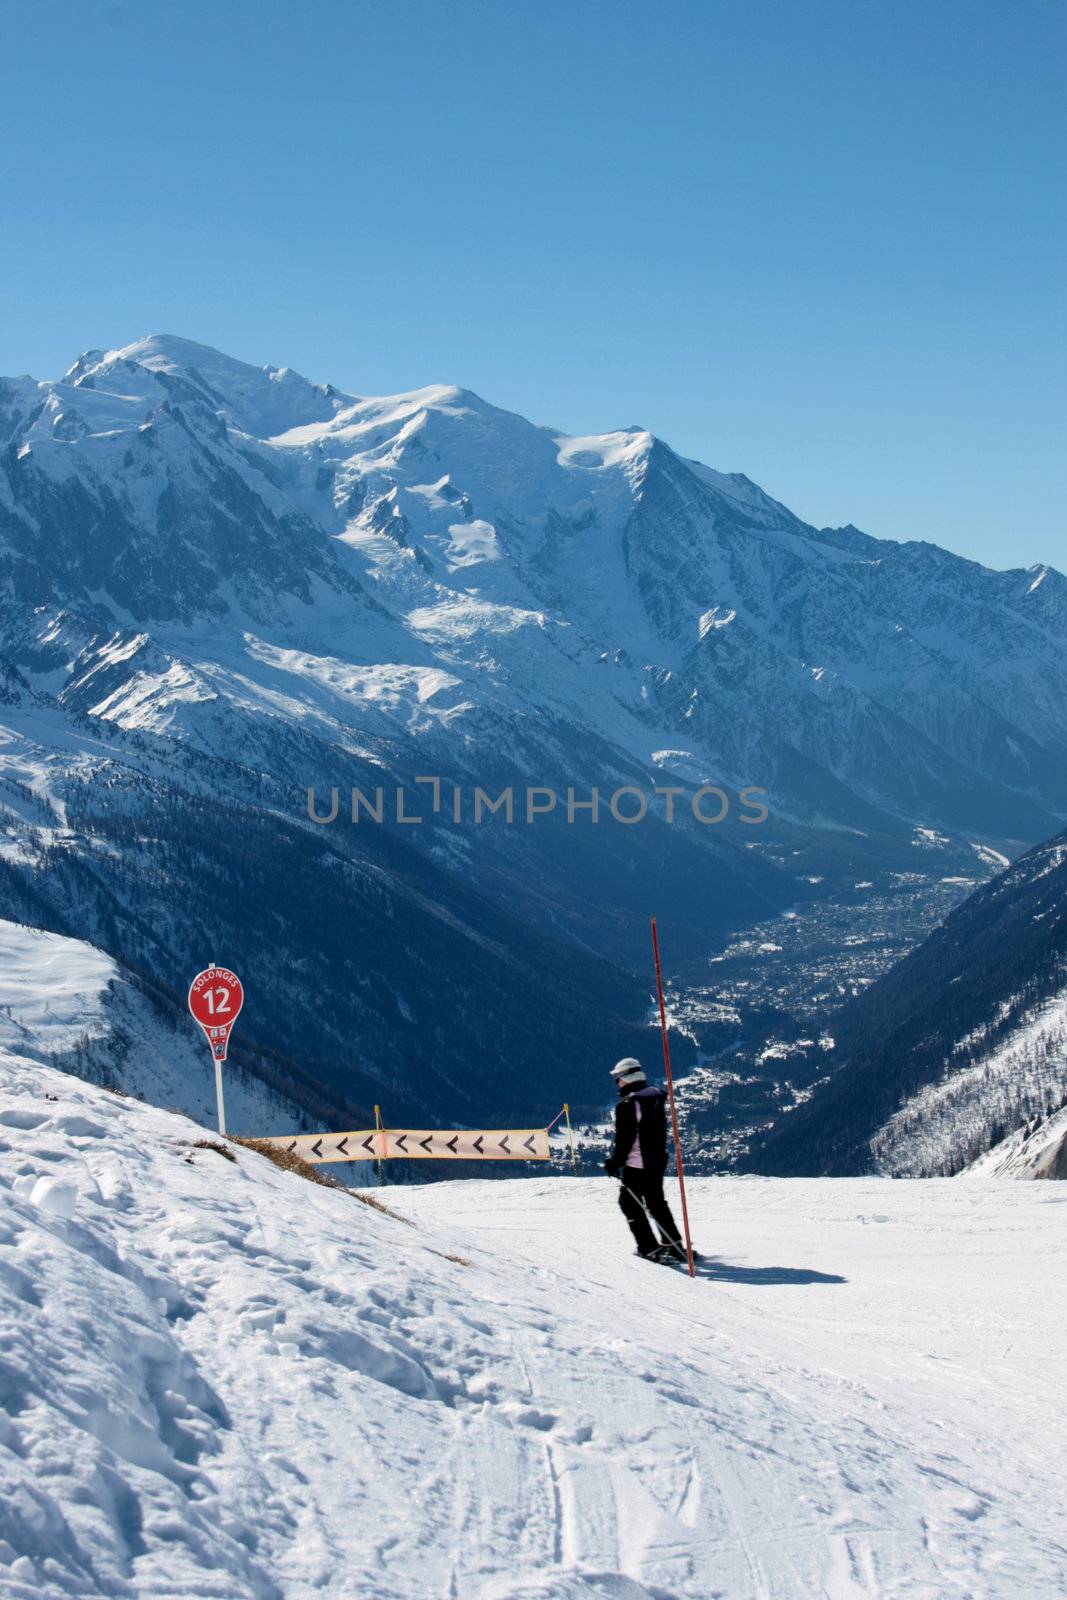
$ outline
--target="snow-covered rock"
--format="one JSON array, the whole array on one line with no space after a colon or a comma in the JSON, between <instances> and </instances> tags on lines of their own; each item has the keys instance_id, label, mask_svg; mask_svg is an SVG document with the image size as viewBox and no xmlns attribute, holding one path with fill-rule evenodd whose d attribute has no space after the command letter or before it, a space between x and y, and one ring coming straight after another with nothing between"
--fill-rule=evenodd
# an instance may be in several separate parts
<instances>
[{"instance_id":1,"label":"snow-covered rock","mask_svg":"<svg viewBox=\"0 0 1067 1600\"><path fill-rule=\"evenodd\" d=\"M1053 1179L1067 1179L1067 1107L1046 1118L1036 1118L1013 1131L965 1169L963 1176Z\"/></svg>"}]
</instances>

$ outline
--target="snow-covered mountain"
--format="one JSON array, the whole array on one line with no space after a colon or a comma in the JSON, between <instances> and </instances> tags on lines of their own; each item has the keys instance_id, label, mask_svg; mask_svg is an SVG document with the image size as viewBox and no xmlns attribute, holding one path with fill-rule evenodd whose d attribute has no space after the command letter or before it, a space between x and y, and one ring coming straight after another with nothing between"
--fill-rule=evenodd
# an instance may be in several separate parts
<instances>
[{"instance_id":1,"label":"snow-covered mountain","mask_svg":"<svg viewBox=\"0 0 1067 1600\"><path fill-rule=\"evenodd\" d=\"M297 1600L358 1595L369 1600L612 1600L887 1599L1006 1600L1059 1594L1062 1575L1064 1228L1054 1185L696 1180L689 1205L706 1257L697 1280L632 1258L610 1183L551 1174L520 1183L446 1183L388 1192L392 1216L275 1167L255 1151L217 1141L188 1119L118 1097L38 1064L7 1057L0 1121L0 1590L7 1600Z\"/></svg>"},{"instance_id":2,"label":"snow-covered mountain","mask_svg":"<svg viewBox=\"0 0 1067 1600\"><path fill-rule=\"evenodd\" d=\"M445 386L371 400L310 384L288 369L255 368L185 340L154 336L117 351L84 354L60 382L0 381L0 797L7 821L0 873L0 911L93 942L174 994L210 953L245 967L255 988L245 1038L303 1065L336 1097L474 1117L594 1095L595 1062L641 1042L647 910L669 908L674 958L694 960L717 938L825 892L834 875L913 865L915 828L940 829L970 871L975 840L1010 853L1063 825L1067 782L1067 581L1051 567L995 574L936 548L808 527L747 479L684 460L641 428L572 439ZM560 796L554 812L530 824L470 818L475 785L491 793L545 786ZM568 788L579 802L626 784L653 802L640 826L564 814ZM392 799L397 784L421 825L346 821L351 786ZM722 786L730 810L720 826L694 821L688 801L703 782ZM750 785L766 791L771 819L753 826L739 796ZM309 787L326 815L336 788L340 820L325 828L307 818ZM679 790L673 823L655 785ZM424 777L442 780L435 816Z\"/></svg>"},{"instance_id":3,"label":"snow-covered mountain","mask_svg":"<svg viewBox=\"0 0 1067 1600\"><path fill-rule=\"evenodd\" d=\"M1066 831L1027 853L961 904L933 934L827 1024L833 1047L822 1059L831 1072L812 1097L773 1127L758 1160L761 1171L848 1174L873 1169L901 1176L953 1175L966 1168L989 1176L1067 1176L1067 835Z\"/></svg>"},{"instance_id":4,"label":"snow-covered mountain","mask_svg":"<svg viewBox=\"0 0 1067 1600\"><path fill-rule=\"evenodd\" d=\"M966 1175L975 1177L1067 1179L1067 1108L1050 1116L1036 1117L1009 1134L965 1169Z\"/></svg>"}]
</instances>

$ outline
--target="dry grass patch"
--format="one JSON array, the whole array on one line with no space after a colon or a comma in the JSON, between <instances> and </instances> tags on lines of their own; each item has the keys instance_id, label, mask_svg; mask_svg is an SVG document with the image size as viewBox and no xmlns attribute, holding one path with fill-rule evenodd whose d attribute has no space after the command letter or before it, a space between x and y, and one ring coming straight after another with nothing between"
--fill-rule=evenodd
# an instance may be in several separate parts
<instances>
[{"instance_id":1,"label":"dry grass patch","mask_svg":"<svg viewBox=\"0 0 1067 1600\"><path fill-rule=\"evenodd\" d=\"M403 1216L392 1209L374 1195L363 1191L350 1190L354 1197L362 1203L393 1219L404 1223L410 1226L415 1226L411 1219Z\"/></svg>"},{"instance_id":2,"label":"dry grass patch","mask_svg":"<svg viewBox=\"0 0 1067 1600\"><path fill-rule=\"evenodd\" d=\"M194 1143L193 1148L213 1151L232 1163L236 1163L236 1157L232 1150L217 1142L209 1140L199 1140Z\"/></svg>"},{"instance_id":3,"label":"dry grass patch","mask_svg":"<svg viewBox=\"0 0 1067 1600\"><path fill-rule=\"evenodd\" d=\"M392 1219L414 1226L410 1219L403 1217L372 1195L349 1188L331 1175L284 1148L262 1139L230 1136L230 1142L252 1150L264 1156L280 1169L294 1173L307 1181L343 1192Z\"/></svg>"},{"instance_id":4,"label":"dry grass patch","mask_svg":"<svg viewBox=\"0 0 1067 1600\"><path fill-rule=\"evenodd\" d=\"M292 1172L310 1182L333 1189L344 1190L345 1186L331 1175L320 1171L315 1165L307 1162L297 1155L264 1139L229 1136L231 1143L250 1149L264 1156L280 1169Z\"/></svg>"}]
</instances>

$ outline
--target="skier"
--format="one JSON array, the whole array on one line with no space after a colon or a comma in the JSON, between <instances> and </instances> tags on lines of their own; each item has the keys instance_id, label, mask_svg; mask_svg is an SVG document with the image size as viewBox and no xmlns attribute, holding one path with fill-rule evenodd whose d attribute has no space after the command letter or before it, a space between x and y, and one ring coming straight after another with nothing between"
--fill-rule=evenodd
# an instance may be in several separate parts
<instances>
[{"instance_id":1,"label":"skier","mask_svg":"<svg viewBox=\"0 0 1067 1600\"><path fill-rule=\"evenodd\" d=\"M639 1257L660 1261L686 1260L685 1249L662 1188L667 1162L666 1094L662 1089L649 1085L638 1060L625 1057L611 1071L620 1097L615 1112L615 1140L612 1152L604 1164L607 1174L620 1180L619 1203L633 1235ZM660 1238L654 1234L651 1222L655 1222Z\"/></svg>"}]
</instances>

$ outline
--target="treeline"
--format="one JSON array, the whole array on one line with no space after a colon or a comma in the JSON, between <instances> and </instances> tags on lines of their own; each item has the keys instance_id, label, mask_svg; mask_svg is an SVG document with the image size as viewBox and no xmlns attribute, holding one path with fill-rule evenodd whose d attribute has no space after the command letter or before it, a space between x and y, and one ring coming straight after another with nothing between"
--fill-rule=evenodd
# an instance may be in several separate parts
<instances>
[{"instance_id":1,"label":"treeline","mask_svg":"<svg viewBox=\"0 0 1067 1600\"><path fill-rule=\"evenodd\" d=\"M234 1045L235 1059L326 1124L381 1103L390 1120L546 1119L573 1093L577 1074L636 1049L644 1033L627 1020L636 1013L631 976L589 954L541 938L387 830L318 832L270 809L221 801L127 772L120 781L72 785L67 794L69 837L40 832L32 840L36 863L0 863L0 913L96 943L182 1014L187 980L212 958L233 965L246 981L249 999Z\"/></svg>"}]
</instances>

